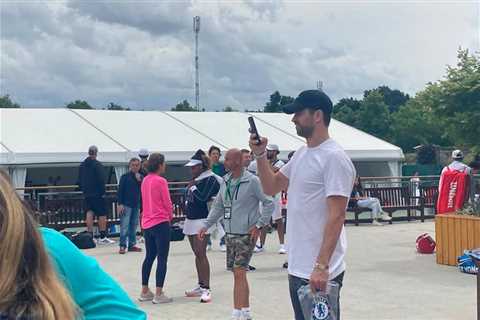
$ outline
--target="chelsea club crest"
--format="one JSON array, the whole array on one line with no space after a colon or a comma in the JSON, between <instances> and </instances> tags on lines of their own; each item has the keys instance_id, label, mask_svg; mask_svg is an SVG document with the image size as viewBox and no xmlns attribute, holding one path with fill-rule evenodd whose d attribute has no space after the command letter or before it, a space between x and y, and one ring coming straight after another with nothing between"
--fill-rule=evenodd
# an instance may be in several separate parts
<instances>
[{"instance_id":1,"label":"chelsea club crest","mask_svg":"<svg viewBox=\"0 0 480 320\"><path fill-rule=\"evenodd\" d=\"M317 298L319 299L315 301L312 312L312 320L327 320L331 317L329 317L330 313L330 306L328 300L324 297L322 296Z\"/></svg>"}]
</instances>

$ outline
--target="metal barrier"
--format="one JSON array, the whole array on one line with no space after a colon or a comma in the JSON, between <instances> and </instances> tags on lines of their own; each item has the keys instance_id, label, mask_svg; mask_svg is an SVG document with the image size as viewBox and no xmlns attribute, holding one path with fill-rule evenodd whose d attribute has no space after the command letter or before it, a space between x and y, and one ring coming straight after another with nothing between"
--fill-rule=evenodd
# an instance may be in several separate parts
<instances>
[{"instance_id":1,"label":"metal barrier","mask_svg":"<svg viewBox=\"0 0 480 320\"><path fill-rule=\"evenodd\" d=\"M47 186L49 187L29 188L25 188L26 195L25 200L30 206L35 213L40 223L45 226L60 230L67 228L80 227L85 226L85 214L84 197L81 191L76 191L79 186ZM173 215L174 220L180 220L184 219L185 199L185 188L188 183L170 183L169 188L174 210ZM107 185L107 191L105 195L107 222L110 224L120 224L120 218L117 209L117 185Z\"/></svg>"},{"instance_id":2,"label":"metal barrier","mask_svg":"<svg viewBox=\"0 0 480 320\"><path fill-rule=\"evenodd\" d=\"M383 207L390 213L396 210L408 210L407 219L411 219L411 213L419 209L422 222L426 218L433 217L433 215L425 215L425 208L431 208L433 214L435 208L439 176L419 176L417 177L362 177L362 183L368 195L379 198ZM59 229L69 227L83 226L85 222L84 199L82 194L76 185L68 186L52 186L20 188L16 190L22 190L25 201L29 204L39 217L40 222L44 225ZM179 220L184 219L185 201L185 188L189 182L173 182L169 184L170 193L174 208L174 219ZM108 210L107 217L109 223L119 224L120 220L117 211L116 184L106 185L107 192L105 198ZM355 220L349 220L346 222L359 222L358 216L363 210L355 210ZM474 177L480 180L480 175ZM419 218L415 216L413 220Z\"/></svg>"}]
</instances>

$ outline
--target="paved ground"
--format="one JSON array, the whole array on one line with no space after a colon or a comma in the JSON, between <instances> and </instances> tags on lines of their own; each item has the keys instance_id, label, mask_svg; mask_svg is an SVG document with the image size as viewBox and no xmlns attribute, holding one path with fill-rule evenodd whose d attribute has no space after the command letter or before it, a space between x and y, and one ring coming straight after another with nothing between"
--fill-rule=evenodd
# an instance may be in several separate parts
<instances>
[{"instance_id":1,"label":"paved ground","mask_svg":"<svg viewBox=\"0 0 480 320\"><path fill-rule=\"evenodd\" d=\"M342 292L342 319L475 319L476 307L476 284L474 276L461 274L456 268L436 265L434 255L418 255L415 250L415 238L424 231L434 235L434 222L409 222L380 227L373 227L366 225L347 227L349 246L347 258L348 268L345 279L345 286ZM218 246L209 253L212 269L213 302L209 304L200 304L197 299L183 297L184 290L192 287L196 282L192 256L187 241L173 243L170 255L166 289L169 295L174 298L174 303L167 305L139 304L148 314L150 319L174 320L195 319L230 319L232 299L232 275L226 271L224 253L218 252ZM281 267L286 257L276 253L277 245L276 235L268 237L267 252L255 255L252 264L259 268L256 272L248 273L251 286L251 306L256 320L293 320L288 294L287 273ZM144 253L129 253L123 256L116 254L117 246L107 246L85 251L90 255L95 257L106 270L119 282L135 300L140 290L140 268Z\"/></svg>"}]
</instances>

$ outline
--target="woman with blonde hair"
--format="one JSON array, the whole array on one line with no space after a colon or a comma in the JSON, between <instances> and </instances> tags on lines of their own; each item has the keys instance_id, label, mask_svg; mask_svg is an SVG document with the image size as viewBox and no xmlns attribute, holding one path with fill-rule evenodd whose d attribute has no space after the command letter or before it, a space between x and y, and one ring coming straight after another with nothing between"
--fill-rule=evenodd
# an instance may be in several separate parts
<instances>
[{"instance_id":1,"label":"woman with blonde hair","mask_svg":"<svg viewBox=\"0 0 480 320\"><path fill-rule=\"evenodd\" d=\"M5 173L0 171L0 298L0 319L40 319L44 320L65 319L76 319L77 309L69 293L59 279L50 261L41 236L37 229L36 223L23 204L11 186Z\"/></svg>"},{"instance_id":2,"label":"woman with blonde hair","mask_svg":"<svg viewBox=\"0 0 480 320\"><path fill-rule=\"evenodd\" d=\"M96 260L85 255L69 240L56 231L46 228L39 228L30 211L25 206L14 190L6 173L0 171L0 319L37 320L111 319L122 320L146 320L146 314L136 307L122 288L106 273L101 269Z\"/></svg>"}]
</instances>

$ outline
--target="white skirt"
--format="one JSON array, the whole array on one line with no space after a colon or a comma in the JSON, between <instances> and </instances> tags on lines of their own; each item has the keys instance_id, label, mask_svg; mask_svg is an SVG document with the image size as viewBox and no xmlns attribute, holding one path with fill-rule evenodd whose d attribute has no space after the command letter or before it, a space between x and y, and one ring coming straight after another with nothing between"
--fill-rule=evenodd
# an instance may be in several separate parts
<instances>
[{"instance_id":1,"label":"white skirt","mask_svg":"<svg viewBox=\"0 0 480 320\"><path fill-rule=\"evenodd\" d=\"M282 219L282 208L281 197L280 192L273 197L272 198L274 205L274 210L272 214L272 220L275 221L281 219ZM262 204L260 201L259 208L259 213L262 214L263 208Z\"/></svg>"},{"instance_id":2,"label":"white skirt","mask_svg":"<svg viewBox=\"0 0 480 320\"><path fill-rule=\"evenodd\" d=\"M193 220L186 218L185 221L183 229L183 233L186 235L197 235L201 229L205 226L206 219L197 219ZM212 230L215 226L214 226L207 230L207 234L210 234Z\"/></svg>"}]
</instances>

